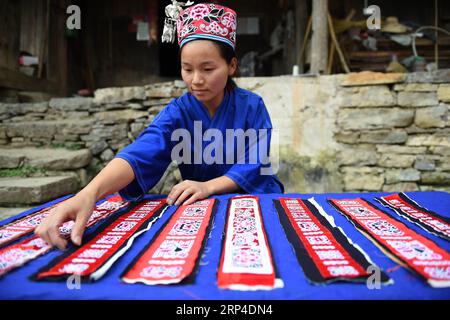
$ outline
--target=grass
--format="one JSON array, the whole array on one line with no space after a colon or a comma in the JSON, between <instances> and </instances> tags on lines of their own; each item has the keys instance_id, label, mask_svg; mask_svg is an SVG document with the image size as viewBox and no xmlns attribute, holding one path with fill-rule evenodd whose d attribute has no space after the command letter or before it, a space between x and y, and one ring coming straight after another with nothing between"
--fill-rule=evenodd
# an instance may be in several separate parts
<instances>
[{"instance_id":1,"label":"grass","mask_svg":"<svg viewBox=\"0 0 450 320\"><path fill-rule=\"evenodd\" d=\"M61 148L74 151L75 150L79 150L85 148L82 143L72 143L68 144L62 143L52 143L51 142L50 147L54 149L59 149Z\"/></svg>"},{"instance_id":2,"label":"grass","mask_svg":"<svg viewBox=\"0 0 450 320\"><path fill-rule=\"evenodd\" d=\"M18 168L8 169L1 169L0 172L0 176L1 178L14 177L28 177L35 174L44 174L46 171L43 169L27 165L25 165Z\"/></svg>"}]
</instances>

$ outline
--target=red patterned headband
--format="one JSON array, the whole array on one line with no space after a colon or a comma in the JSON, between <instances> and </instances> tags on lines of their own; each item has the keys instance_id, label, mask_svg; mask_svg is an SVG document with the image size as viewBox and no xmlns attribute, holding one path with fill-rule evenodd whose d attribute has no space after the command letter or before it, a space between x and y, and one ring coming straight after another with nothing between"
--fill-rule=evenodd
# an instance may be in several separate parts
<instances>
[{"instance_id":1,"label":"red patterned headband","mask_svg":"<svg viewBox=\"0 0 450 320\"><path fill-rule=\"evenodd\" d=\"M214 4L198 4L182 11L177 21L178 41L181 48L187 42L198 39L206 39L220 41L230 45L234 50L236 45L236 39L237 17L235 11L226 7Z\"/></svg>"},{"instance_id":2,"label":"red patterned headband","mask_svg":"<svg viewBox=\"0 0 450 320\"><path fill-rule=\"evenodd\" d=\"M172 4L167 6L165 10L166 16L164 25L164 29L162 37L162 42L175 43L176 32L178 35L178 43L180 48L187 42L198 39L206 39L218 41L228 44L235 50L236 42L237 16L233 10L223 6L214 4L207 4L203 3L192 6L193 2L189 1L185 3L172 0Z\"/></svg>"}]
</instances>

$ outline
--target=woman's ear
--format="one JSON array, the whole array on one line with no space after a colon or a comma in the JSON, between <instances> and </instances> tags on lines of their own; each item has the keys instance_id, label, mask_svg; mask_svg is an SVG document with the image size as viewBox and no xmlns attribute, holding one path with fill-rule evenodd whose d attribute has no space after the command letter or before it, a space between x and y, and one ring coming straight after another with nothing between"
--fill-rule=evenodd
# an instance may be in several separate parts
<instances>
[{"instance_id":1,"label":"woman's ear","mask_svg":"<svg viewBox=\"0 0 450 320\"><path fill-rule=\"evenodd\" d=\"M233 76L236 72L238 64L238 61L236 57L233 57L228 67L229 69L228 75L231 76Z\"/></svg>"}]
</instances>

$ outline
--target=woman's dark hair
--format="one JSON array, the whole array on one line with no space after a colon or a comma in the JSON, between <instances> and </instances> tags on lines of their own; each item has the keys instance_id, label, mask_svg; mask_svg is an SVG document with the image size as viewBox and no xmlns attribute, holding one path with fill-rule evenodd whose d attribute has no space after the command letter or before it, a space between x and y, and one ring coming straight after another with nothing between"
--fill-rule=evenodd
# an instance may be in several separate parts
<instances>
[{"instance_id":1,"label":"woman's dark hair","mask_svg":"<svg viewBox=\"0 0 450 320\"><path fill-rule=\"evenodd\" d=\"M233 58L237 58L235 51L231 46L219 41L211 40L210 41L215 45L216 45L222 58L228 63L226 64L230 64ZM230 92L231 91L238 86L232 78L234 76L238 73L238 65L235 72L233 76L228 76L228 78L226 86L226 90ZM181 49L179 52L179 60L181 63Z\"/></svg>"},{"instance_id":2,"label":"woman's dark hair","mask_svg":"<svg viewBox=\"0 0 450 320\"><path fill-rule=\"evenodd\" d=\"M237 58L235 51L231 46L219 41L212 41L219 49L220 55L226 60L227 64L230 64L233 58ZM232 76L229 76L227 82L226 87L227 91L231 91L238 86L236 84L235 81L231 77L236 75L238 71L238 67L235 72Z\"/></svg>"}]
</instances>

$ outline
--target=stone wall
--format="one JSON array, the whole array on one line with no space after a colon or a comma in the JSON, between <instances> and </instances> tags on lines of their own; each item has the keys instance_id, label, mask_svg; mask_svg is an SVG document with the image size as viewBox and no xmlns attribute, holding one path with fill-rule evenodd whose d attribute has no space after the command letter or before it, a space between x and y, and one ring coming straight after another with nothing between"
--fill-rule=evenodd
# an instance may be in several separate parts
<instances>
[{"instance_id":1,"label":"stone wall","mask_svg":"<svg viewBox=\"0 0 450 320\"><path fill-rule=\"evenodd\" d=\"M340 108L337 117L337 127L336 140L342 144L339 156L340 169L343 175L343 190L392 191L401 190L405 191L450 189L450 106L450 84L406 82L398 84L389 84L353 86L349 83L339 91Z\"/></svg>"},{"instance_id":2,"label":"stone wall","mask_svg":"<svg viewBox=\"0 0 450 320\"><path fill-rule=\"evenodd\" d=\"M271 149L273 163L288 192L390 191L435 190L450 190L450 124L449 120L450 100L450 75L448 70L434 74L386 74L364 73L315 77L296 77L242 78L236 80L240 86L254 91L263 97L272 119L274 131ZM181 80L142 87L98 89L94 98L74 98L54 99L48 102L35 104L0 104L0 144L9 148L40 147L49 146L73 149L88 148L93 156L89 165L77 171L85 184L122 148L132 142L170 100L182 94L186 90ZM176 165L172 165L152 192L165 193L181 178Z\"/></svg>"},{"instance_id":3,"label":"stone wall","mask_svg":"<svg viewBox=\"0 0 450 320\"><path fill-rule=\"evenodd\" d=\"M437 190L450 191L450 70L443 70L433 73L389 74L366 72L342 75L307 77L247 78L239 80L239 85L251 89L263 96L272 118L273 126L279 130L279 140L273 141L272 150L279 150L281 159L279 173L289 192L390 191Z\"/></svg>"},{"instance_id":4,"label":"stone wall","mask_svg":"<svg viewBox=\"0 0 450 320\"><path fill-rule=\"evenodd\" d=\"M63 98L53 99L48 102L17 104L0 104L0 146L3 153L9 153L6 148L17 148L31 150L30 148L45 148L77 150L88 148L92 156L90 163L80 168L73 167L73 171L78 175L81 187L85 185L113 158L116 153L135 139L170 100L184 93L185 87L182 81L169 82L141 87L109 88L97 90L94 98ZM159 183L152 191L157 193L166 192L170 184L181 179L179 172L174 172L172 165L171 171L164 176L164 180ZM0 157L1 161L0 168L15 168L4 161L5 157ZM38 171L38 175L57 175L51 171L44 174Z\"/></svg>"}]
</instances>

